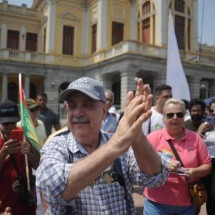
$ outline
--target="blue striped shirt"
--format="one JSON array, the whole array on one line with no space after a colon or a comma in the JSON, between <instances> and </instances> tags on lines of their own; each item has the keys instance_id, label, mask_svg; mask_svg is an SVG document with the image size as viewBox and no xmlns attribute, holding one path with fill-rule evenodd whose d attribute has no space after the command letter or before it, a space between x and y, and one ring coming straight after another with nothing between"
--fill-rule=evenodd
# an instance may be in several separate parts
<instances>
[{"instance_id":1,"label":"blue striped shirt","mask_svg":"<svg viewBox=\"0 0 215 215\"><path fill-rule=\"evenodd\" d=\"M67 137L63 136L54 137L49 140L49 142L44 145L41 151L41 155L42 159L40 165L37 170L36 184L37 186L43 194L49 206L46 215L61 215L65 214L66 208L70 210L70 214L89 214L93 215L120 214L135 214L135 209L132 197L132 186L135 184L150 187L160 186L165 183L168 176L168 171L166 167L169 159L160 154L163 167L161 173L151 177L141 172L138 167L135 157L131 148L124 155L120 156L120 160L125 183L125 187L121 186L118 181L107 184L104 178L104 174L97 178L95 182L84 189L73 199L68 202L64 201L61 196L65 188L70 170L74 164L69 162L72 152L73 162L80 160L87 156L88 152L84 149L82 145L78 143L70 133ZM107 142L106 136L102 132L100 146ZM127 197L127 202L125 199L125 194Z\"/></svg>"}]
</instances>

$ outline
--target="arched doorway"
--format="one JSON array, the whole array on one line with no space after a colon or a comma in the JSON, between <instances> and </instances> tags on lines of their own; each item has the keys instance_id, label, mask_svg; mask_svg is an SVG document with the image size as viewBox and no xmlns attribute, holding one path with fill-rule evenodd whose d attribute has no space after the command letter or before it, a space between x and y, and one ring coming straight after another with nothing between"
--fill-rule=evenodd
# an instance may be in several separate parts
<instances>
[{"instance_id":1,"label":"arched doorway","mask_svg":"<svg viewBox=\"0 0 215 215\"><path fill-rule=\"evenodd\" d=\"M18 103L18 85L16 83L12 82L11 81L8 85L8 99L14 101L16 103Z\"/></svg>"}]
</instances>

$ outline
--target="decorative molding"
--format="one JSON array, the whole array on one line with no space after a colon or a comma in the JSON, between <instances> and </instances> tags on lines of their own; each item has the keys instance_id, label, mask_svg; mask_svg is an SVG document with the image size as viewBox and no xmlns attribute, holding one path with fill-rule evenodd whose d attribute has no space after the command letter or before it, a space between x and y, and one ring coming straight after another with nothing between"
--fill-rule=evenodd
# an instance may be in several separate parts
<instances>
[{"instance_id":1,"label":"decorative molding","mask_svg":"<svg viewBox=\"0 0 215 215\"><path fill-rule=\"evenodd\" d=\"M59 0L58 5L62 7L69 8L72 10L76 9L77 10L82 10L84 5L84 4L83 0L69 0L67 1L60 1Z\"/></svg>"},{"instance_id":2,"label":"decorative molding","mask_svg":"<svg viewBox=\"0 0 215 215\"><path fill-rule=\"evenodd\" d=\"M79 22L80 21L75 15L70 12L65 12L67 13L63 13L60 18L62 19L60 20L66 20L69 21L67 20L72 21Z\"/></svg>"},{"instance_id":3,"label":"decorative molding","mask_svg":"<svg viewBox=\"0 0 215 215\"><path fill-rule=\"evenodd\" d=\"M43 26L46 25L48 19L47 16L43 15L41 22L42 27Z\"/></svg>"},{"instance_id":4,"label":"decorative molding","mask_svg":"<svg viewBox=\"0 0 215 215\"><path fill-rule=\"evenodd\" d=\"M97 21L98 17L98 9L97 4L96 4L92 6L91 9L91 22L94 23Z\"/></svg>"},{"instance_id":5,"label":"decorative molding","mask_svg":"<svg viewBox=\"0 0 215 215\"><path fill-rule=\"evenodd\" d=\"M119 3L113 2L112 5L112 17L119 19L125 19L125 5Z\"/></svg>"}]
</instances>

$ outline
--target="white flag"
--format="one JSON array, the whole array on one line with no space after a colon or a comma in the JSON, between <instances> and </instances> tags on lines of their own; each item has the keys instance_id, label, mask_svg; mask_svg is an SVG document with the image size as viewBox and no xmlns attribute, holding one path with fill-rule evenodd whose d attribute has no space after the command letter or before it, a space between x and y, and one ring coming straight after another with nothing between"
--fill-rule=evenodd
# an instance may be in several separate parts
<instances>
[{"instance_id":1,"label":"white flag","mask_svg":"<svg viewBox=\"0 0 215 215\"><path fill-rule=\"evenodd\" d=\"M167 69L166 84L170 85L172 88L173 98L182 99L184 99L190 101L190 92L186 77L184 73L181 61L177 42L175 34L171 11L170 9L169 16L168 35L168 39L167 60Z\"/></svg>"}]
</instances>

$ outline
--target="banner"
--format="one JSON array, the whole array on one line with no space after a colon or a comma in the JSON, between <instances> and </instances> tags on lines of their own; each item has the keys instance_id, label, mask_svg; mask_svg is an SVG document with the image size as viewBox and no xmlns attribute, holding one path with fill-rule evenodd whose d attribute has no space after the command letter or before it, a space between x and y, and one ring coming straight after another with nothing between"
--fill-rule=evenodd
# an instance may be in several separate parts
<instances>
[{"instance_id":1,"label":"banner","mask_svg":"<svg viewBox=\"0 0 215 215\"><path fill-rule=\"evenodd\" d=\"M38 135L33 122L30 116L28 108L24 94L24 91L22 87L22 76L23 75L19 74L19 87L20 105L21 125L24 133L24 135L35 148L39 153L41 148L42 148L42 144L40 139Z\"/></svg>"},{"instance_id":2,"label":"banner","mask_svg":"<svg viewBox=\"0 0 215 215\"><path fill-rule=\"evenodd\" d=\"M185 75L184 72L181 61L177 42L175 33L174 28L172 15L170 9L169 14L168 37L167 59L167 69L166 84L171 85L172 89L173 98L182 99L186 99L184 100L190 101L190 92L187 80Z\"/></svg>"}]
</instances>

